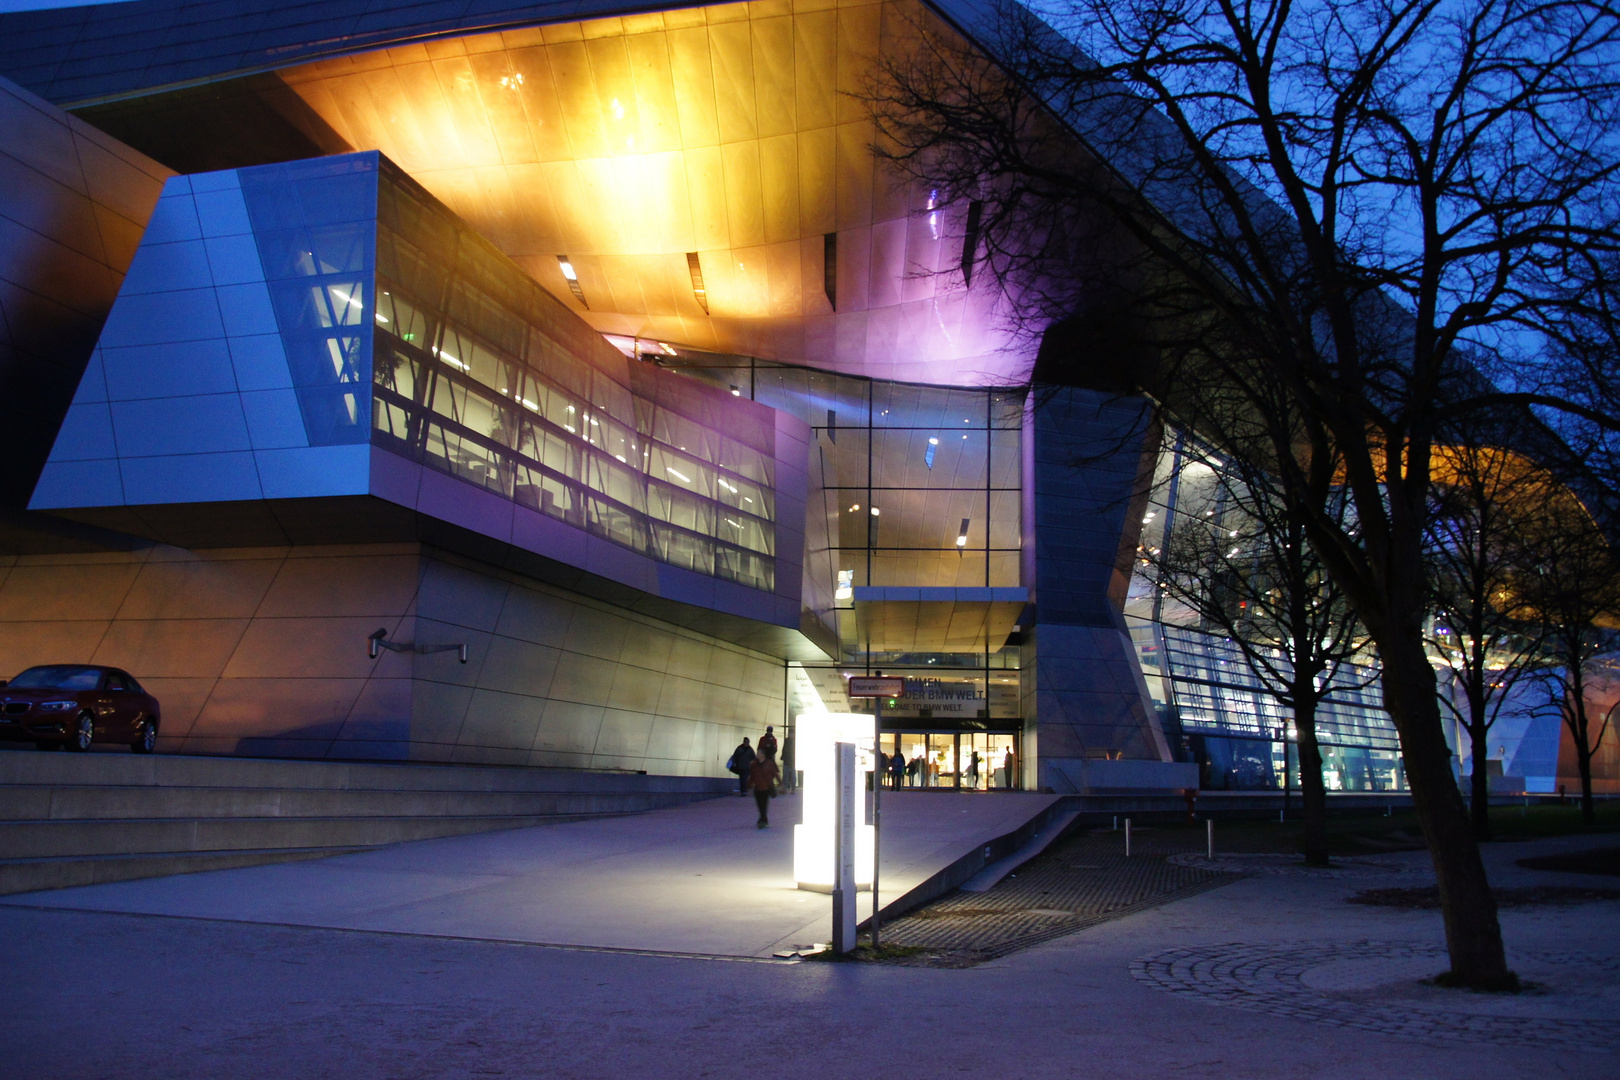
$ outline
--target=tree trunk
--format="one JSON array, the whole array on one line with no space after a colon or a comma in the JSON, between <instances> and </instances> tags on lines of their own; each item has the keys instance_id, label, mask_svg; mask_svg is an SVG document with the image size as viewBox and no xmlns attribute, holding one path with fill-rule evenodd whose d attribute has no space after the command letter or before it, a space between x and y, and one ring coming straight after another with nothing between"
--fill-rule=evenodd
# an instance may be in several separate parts
<instances>
[{"instance_id":1,"label":"tree trunk","mask_svg":"<svg viewBox=\"0 0 1620 1080\"><path fill-rule=\"evenodd\" d=\"M1576 754L1578 773L1581 786L1581 810L1583 823L1589 826L1595 825L1595 809L1592 790L1591 769L1591 760L1593 756L1585 695L1586 691L1585 672L1579 665L1578 651L1572 649L1570 659L1574 676L1571 680L1567 717Z\"/></svg>"},{"instance_id":2,"label":"tree trunk","mask_svg":"<svg viewBox=\"0 0 1620 1080\"><path fill-rule=\"evenodd\" d=\"M1489 815L1489 780L1487 762L1489 733L1481 718L1480 712L1476 711L1473 722L1468 725L1471 745L1471 817L1476 841L1487 841L1491 839L1491 829Z\"/></svg>"},{"instance_id":3,"label":"tree trunk","mask_svg":"<svg viewBox=\"0 0 1620 1080\"><path fill-rule=\"evenodd\" d=\"M1326 792L1322 769L1322 756L1315 727L1315 704L1308 698L1296 698L1295 728L1297 732L1301 791L1305 831L1303 853L1307 865L1323 867L1330 865L1325 823Z\"/></svg>"},{"instance_id":4,"label":"tree trunk","mask_svg":"<svg viewBox=\"0 0 1620 1080\"><path fill-rule=\"evenodd\" d=\"M1507 968L1496 907L1468 814L1451 768L1451 753L1444 737L1435 677L1418 633L1396 633L1379 642L1385 703L1399 734L1408 782L1435 868L1451 964L1448 981L1473 988L1497 990L1515 988L1518 980Z\"/></svg>"},{"instance_id":5,"label":"tree trunk","mask_svg":"<svg viewBox=\"0 0 1620 1080\"><path fill-rule=\"evenodd\" d=\"M1591 761L1593 756L1587 738L1576 738L1577 765L1581 787L1581 811L1583 823L1588 826L1595 826L1595 808L1592 788ZM1587 734L1583 724L1582 737Z\"/></svg>"}]
</instances>

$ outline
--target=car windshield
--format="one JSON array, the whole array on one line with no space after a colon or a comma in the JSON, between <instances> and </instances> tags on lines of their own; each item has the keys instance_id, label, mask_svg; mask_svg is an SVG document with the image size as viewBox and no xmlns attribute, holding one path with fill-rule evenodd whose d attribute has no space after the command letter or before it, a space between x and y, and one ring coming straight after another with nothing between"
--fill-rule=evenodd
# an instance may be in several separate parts
<instances>
[{"instance_id":1,"label":"car windshield","mask_svg":"<svg viewBox=\"0 0 1620 1080\"><path fill-rule=\"evenodd\" d=\"M76 666L44 666L27 669L8 683L8 688L73 691L98 689L102 673L101 669Z\"/></svg>"}]
</instances>

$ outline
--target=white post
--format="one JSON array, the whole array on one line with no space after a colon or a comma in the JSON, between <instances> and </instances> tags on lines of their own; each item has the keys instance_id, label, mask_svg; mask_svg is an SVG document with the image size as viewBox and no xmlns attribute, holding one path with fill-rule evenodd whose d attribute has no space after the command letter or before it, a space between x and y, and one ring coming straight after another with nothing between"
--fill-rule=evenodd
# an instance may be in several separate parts
<instances>
[{"instance_id":1,"label":"white post","mask_svg":"<svg viewBox=\"0 0 1620 1080\"><path fill-rule=\"evenodd\" d=\"M1124 823L1124 840L1125 856L1130 858L1131 852L1131 820L1127 817Z\"/></svg>"},{"instance_id":2,"label":"white post","mask_svg":"<svg viewBox=\"0 0 1620 1080\"><path fill-rule=\"evenodd\" d=\"M1206 819L1207 857L1212 861L1215 854L1214 850L1213 829L1213 819Z\"/></svg>"},{"instance_id":3,"label":"white post","mask_svg":"<svg viewBox=\"0 0 1620 1080\"><path fill-rule=\"evenodd\" d=\"M887 779L888 770L883 767L881 710L883 698L873 698L873 808L872 812L873 840L871 946L874 955L880 947L880 910L879 887L882 788Z\"/></svg>"},{"instance_id":4,"label":"white post","mask_svg":"<svg viewBox=\"0 0 1620 1080\"><path fill-rule=\"evenodd\" d=\"M833 921L832 948L835 953L842 954L853 951L856 941L856 903L857 885L855 871L856 774L856 746L852 743L840 742L835 745L835 796L836 800L835 867L833 890Z\"/></svg>"}]
</instances>

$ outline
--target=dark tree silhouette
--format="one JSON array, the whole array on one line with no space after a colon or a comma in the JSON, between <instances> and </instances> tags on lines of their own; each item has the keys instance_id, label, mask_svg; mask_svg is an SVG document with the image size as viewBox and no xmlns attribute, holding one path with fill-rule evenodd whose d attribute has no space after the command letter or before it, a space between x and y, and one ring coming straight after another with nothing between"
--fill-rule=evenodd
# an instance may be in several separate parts
<instances>
[{"instance_id":1,"label":"dark tree silhouette","mask_svg":"<svg viewBox=\"0 0 1620 1080\"><path fill-rule=\"evenodd\" d=\"M1556 515L1579 506L1551 469L1481 436L1437 449L1430 521L1434 621L1431 650L1448 683L1440 700L1468 733L1472 766L1470 807L1476 838L1490 840L1489 781L1486 766L1490 730L1523 677L1539 670L1546 627L1532 607L1526 581L1530 538L1556 525ZM1519 424L1499 423L1492 434L1524 433L1523 418Z\"/></svg>"},{"instance_id":2,"label":"dark tree silhouette","mask_svg":"<svg viewBox=\"0 0 1620 1080\"><path fill-rule=\"evenodd\" d=\"M1212 630L1232 640L1263 691L1291 713L1298 749L1305 836L1303 855L1308 865L1329 866L1326 826L1326 792L1317 727L1317 709L1345 688L1339 676L1366 647L1365 631L1309 543L1302 521L1271 486L1272 477L1224 454L1184 449L1174 516L1161 547L1142 547L1141 556L1172 607L1167 621L1175 621L1175 605L1196 617L1200 629ZM1208 470L1208 483L1194 486L1188 482L1199 470Z\"/></svg>"},{"instance_id":3,"label":"dark tree silhouette","mask_svg":"<svg viewBox=\"0 0 1620 1080\"><path fill-rule=\"evenodd\" d=\"M1572 738L1580 783L1583 820L1589 825L1596 823L1592 792L1592 761L1608 733L1614 710L1595 716L1589 698L1595 683L1613 680L1620 672L1620 557L1599 525L1571 495L1556 522L1531 540L1525 561L1533 565L1525 586L1527 603L1537 612L1545 639L1547 664L1538 672L1552 708L1557 711Z\"/></svg>"},{"instance_id":4,"label":"dark tree silhouette","mask_svg":"<svg viewBox=\"0 0 1620 1080\"><path fill-rule=\"evenodd\" d=\"M1620 13L1589 0L1260 0L1061 0L1041 6L1046 23L1010 1L960 32L923 13L895 32L866 96L876 128L875 146L902 177L962 210L965 272L995 274L1023 326L1043 342L1035 378L1145 394L1169 421L1264 469L1366 628L1381 659L1383 699L1399 733L1406 774L1437 874L1454 982L1482 988L1511 987L1494 900L1452 768L1425 633L1433 591L1427 545L1435 450L1466 418L1509 407L1551 409L1607 430L1620 410L1559 391L1555 355L1527 338L1567 317L1599 264L1619 251L1620 103L1615 62Z\"/></svg>"}]
</instances>

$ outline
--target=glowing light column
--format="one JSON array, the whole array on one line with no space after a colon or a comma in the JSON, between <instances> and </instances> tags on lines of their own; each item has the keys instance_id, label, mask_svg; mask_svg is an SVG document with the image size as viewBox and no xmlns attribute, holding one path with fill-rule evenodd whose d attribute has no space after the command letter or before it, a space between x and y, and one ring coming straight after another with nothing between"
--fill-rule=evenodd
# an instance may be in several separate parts
<instances>
[{"instance_id":1,"label":"glowing light column","mask_svg":"<svg viewBox=\"0 0 1620 1080\"><path fill-rule=\"evenodd\" d=\"M794 854L795 876L799 889L828 893L833 888L836 815L834 746L838 742L852 742L858 746L856 789L858 798L865 790L865 777L871 773L874 761L875 727L872 715L815 713L798 715L795 736L797 766L803 771L802 805L803 821L794 827ZM857 887L870 888L873 875L874 831L872 824L856 823L855 867Z\"/></svg>"}]
</instances>

